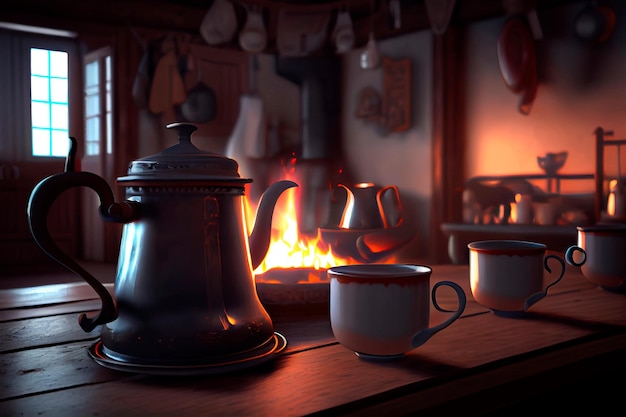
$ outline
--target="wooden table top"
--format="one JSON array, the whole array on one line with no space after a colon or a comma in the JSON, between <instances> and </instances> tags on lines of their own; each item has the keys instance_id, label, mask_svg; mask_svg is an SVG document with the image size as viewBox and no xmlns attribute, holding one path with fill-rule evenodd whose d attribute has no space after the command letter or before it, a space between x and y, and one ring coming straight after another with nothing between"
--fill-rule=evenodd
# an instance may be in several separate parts
<instances>
[{"instance_id":1,"label":"wooden table top","mask_svg":"<svg viewBox=\"0 0 626 417\"><path fill-rule=\"evenodd\" d=\"M98 338L100 328L85 334L77 323L78 313L97 310L101 303L87 284L63 284L0 291L0 415L151 416L257 415L266 416L318 415L401 415L419 411L425 416L463 410L464 416L484 413L541 395L571 382L596 377L597 373L626 368L626 295L608 292L593 285L583 277L578 269L568 266L563 281L551 288L547 297L531 307L527 317L514 319L496 316L473 300L469 286L468 265L434 265L431 283L446 279L456 282L464 288L469 302L462 317L400 360L380 362L364 361L334 340L327 309L298 308L269 310L276 330L288 339L287 349L273 359L253 367L216 375L188 376L153 376L118 371L99 366L88 354L88 349ZM438 294L442 307L454 307L455 294L444 287ZM446 315L432 308L431 323L436 324Z\"/></svg>"}]
</instances>

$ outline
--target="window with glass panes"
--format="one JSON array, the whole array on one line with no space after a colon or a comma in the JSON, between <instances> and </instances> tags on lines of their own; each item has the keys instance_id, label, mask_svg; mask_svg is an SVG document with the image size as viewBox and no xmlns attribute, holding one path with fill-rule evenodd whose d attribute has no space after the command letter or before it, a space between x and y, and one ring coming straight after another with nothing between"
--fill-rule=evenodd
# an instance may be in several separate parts
<instances>
[{"instance_id":1,"label":"window with glass panes","mask_svg":"<svg viewBox=\"0 0 626 417\"><path fill-rule=\"evenodd\" d=\"M93 54L86 60L85 67L85 83L84 87L85 97L85 151L86 155L99 155L101 151L112 154L112 107L111 84L111 57L109 52L105 50Z\"/></svg>"},{"instance_id":2,"label":"window with glass panes","mask_svg":"<svg viewBox=\"0 0 626 417\"><path fill-rule=\"evenodd\" d=\"M52 156L63 157L67 155L69 144L69 118L68 103L69 99L68 76L68 53L64 51L58 51L35 48L30 48L31 90L32 156Z\"/></svg>"}]
</instances>

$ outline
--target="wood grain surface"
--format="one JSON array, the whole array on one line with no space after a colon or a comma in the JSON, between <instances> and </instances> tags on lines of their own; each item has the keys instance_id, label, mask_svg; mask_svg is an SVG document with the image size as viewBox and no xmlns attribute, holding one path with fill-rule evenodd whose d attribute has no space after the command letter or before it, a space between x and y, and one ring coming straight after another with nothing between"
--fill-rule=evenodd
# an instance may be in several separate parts
<instances>
[{"instance_id":1,"label":"wood grain surface","mask_svg":"<svg viewBox=\"0 0 626 417\"><path fill-rule=\"evenodd\" d=\"M468 305L462 317L418 348L396 361L364 361L334 340L327 311L292 310L285 314L272 316L275 328L289 340L286 351L264 364L224 374L187 377L141 375L107 369L95 363L87 353L88 347L98 339L99 329L87 334L78 327L77 315L85 307L95 307L88 288L71 285L50 292L53 304L46 297L46 287L0 292L0 415L82 415L149 416L259 415L263 416L328 415L402 415L408 410L426 412L465 403L464 415L474 415L497 406L520 400L520 393L539 392L567 383L559 375L588 361L626 351L626 295L607 292L591 284L575 269L568 268L565 278L550 291L547 297L531 307L526 317L517 319L498 317L474 301L470 292L467 266L435 265L431 281L453 280L466 290ZM442 291L438 298L443 306L456 302L453 292ZM496 390L499 394L487 404L477 399ZM523 391L512 388L520 381L535 381ZM441 320L445 314L432 310L431 324ZM587 371L582 371L575 377L584 378ZM20 306L21 300L27 300L27 306ZM37 311L29 316L25 311Z\"/></svg>"}]
</instances>

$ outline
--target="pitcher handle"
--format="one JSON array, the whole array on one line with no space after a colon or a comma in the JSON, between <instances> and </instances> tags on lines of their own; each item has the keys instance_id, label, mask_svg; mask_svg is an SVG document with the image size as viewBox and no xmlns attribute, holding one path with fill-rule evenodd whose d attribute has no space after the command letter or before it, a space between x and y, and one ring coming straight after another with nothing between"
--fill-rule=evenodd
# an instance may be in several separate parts
<instances>
[{"instance_id":1,"label":"pitcher handle","mask_svg":"<svg viewBox=\"0 0 626 417\"><path fill-rule=\"evenodd\" d=\"M440 281L435 284L432 289L431 294L433 305L438 311L445 312L454 312L454 314L449 317L444 321L437 325L420 331L413 336L412 343L412 347L416 348L422 345L436 333L449 326L449 325L460 317L464 310L466 305L466 295L462 288L456 283L449 281ZM441 286L449 286L456 292L458 299L458 306L457 311L447 310L440 307L436 299L436 295L437 289Z\"/></svg>"},{"instance_id":2,"label":"pitcher handle","mask_svg":"<svg viewBox=\"0 0 626 417\"><path fill-rule=\"evenodd\" d=\"M402 219L402 207L398 188L395 185L383 186L377 193L376 197L379 213L383 221L383 227L388 228L394 226L399 223ZM394 191L395 196L396 206L398 217L396 224L392 225L389 224L389 219L385 212L382 199L385 192L391 189Z\"/></svg>"},{"instance_id":3,"label":"pitcher handle","mask_svg":"<svg viewBox=\"0 0 626 417\"><path fill-rule=\"evenodd\" d=\"M350 228L350 222L351 218L350 218L354 204L354 199L355 201L354 195L350 188L343 184L339 183L336 185L346 190L346 197L344 205L339 223L339 227L347 229Z\"/></svg>"},{"instance_id":4,"label":"pitcher handle","mask_svg":"<svg viewBox=\"0 0 626 417\"><path fill-rule=\"evenodd\" d=\"M31 193L27 208L27 216L30 230L35 242L48 256L67 269L83 278L96 292L102 300L102 309L93 317L89 317L84 313L80 314L78 321L83 331L90 332L97 326L114 320L117 316L117 308L109 291L94 277L66 254L57 246L49 232L47 225L48 212L55 200L64 192L72 188L82 186L90 188L96 192L101 200L99 209L102 219L110 221L124 221L136 217L136 211L131 202L121 203L115 203L113 193L107 182L102 178L95 174L87 172L75 172L74 159L76 151L76 139L71 137L72 143L65 167L65 172L49 176L37 184Z\"/></svg>"}]
</instances>

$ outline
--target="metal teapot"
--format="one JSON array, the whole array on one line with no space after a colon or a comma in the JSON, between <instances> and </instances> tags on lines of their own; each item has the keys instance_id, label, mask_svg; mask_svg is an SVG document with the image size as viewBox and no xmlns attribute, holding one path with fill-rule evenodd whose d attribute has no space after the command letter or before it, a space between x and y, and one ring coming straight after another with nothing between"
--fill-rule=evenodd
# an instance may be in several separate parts
<instances>
[{"instance_id":1,"label":"metal teapot","mask_svg":"<svg viewBox=\"0 0 626 417\"><path fill-rule=\"evenodd\" d=\"M345 199L335 198L342 212L340 220L338 215L333 215L328 227L319 228L319 232L323 241L332 246L334 253L344 257L349 257L361 263L369 263L378 262L392 255L402 246L409 242L416 234L416 229L405 221L398 187L394 185L380 186L370 182L362 182L349 187L340 182L335 190L345 189Z\"/></svg>"},{"instance_id":2,"label":"metal teapot","mask_svg":"<svg viewBox=\"0 0 626 417\"><path fill-rule=\"evenodd\" d=\"M338 186L345 189L347 194L340 222L339 227L345 229L371 229L388 228L397 224L401 219L401 206L398 188L394 185L384 186L382 187L370 182L362 182L350 187L343 184L338 184ZM386 206L383 200L386 193L393 191L393 206Z\"/></svg>"},{"instance_id":3,"label":"metal teapot","mask_svg":"<svg viewBox=\"0 0 626 417\"><path fill-rule=\"evenodd\" d=\"M298 185L291 181L280 181L271 185L264 193L258 207L254 228L248 239L244 213L244 186L253 180L239 177L237 161L224 156L200 150L191 143L191 135L197 128L192 124L174 123L166 127L178 131L179 143L155 155L132 161L127 175L117 179L118 185L125 187L126 201L115 202L112 190L104 179L90 172L74 172L75 138L63 173L53 175L41 181L32 191L27 211L31 233L39 247L54 260L83 278L100 296L103 307L95 317L80 314L79 325L88 332L103 324L100 339L104 355L121 363L182 366L219 361L227 362L268 344L275 336L273 323L258 297L252 271L261 263L269 247L274 206L282 192ZM102 284L62 251L51 238L46 222L48 210L60 194L73 187L89 187L100 197L100 216L104 221L124 223L115 286L115 300Z\"/></svg>"}]
</instances>

